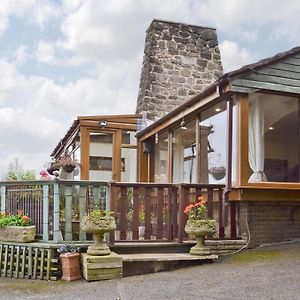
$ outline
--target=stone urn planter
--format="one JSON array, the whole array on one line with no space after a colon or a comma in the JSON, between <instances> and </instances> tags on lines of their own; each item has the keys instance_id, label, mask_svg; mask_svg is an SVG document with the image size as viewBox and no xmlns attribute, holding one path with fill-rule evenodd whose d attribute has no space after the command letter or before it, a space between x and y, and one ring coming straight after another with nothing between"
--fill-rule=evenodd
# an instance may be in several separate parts
<instances>
[{"instance_id":1,"label":"stone urn planter","mask_svg":"<svg viewBox=\"0 0 300 300\"><path fill-rule=\"evenodd\" d=\"M185 227L185 231L186 233L194 235L196 239L196 245L191 248L190 250L190 254L195 255L209 255L210 251L208 247L204 244L205 237L208 235L213 234L216 232L217 225L215 220L206 219L202 220L194 220L188 219L186 224Z\"/></svg>"},{"instance_id":2,"label":"stone urn planter","mask_svg":"<svg viewBox=\"0 0 300 300\"><path fill-rule=\"evenodd\" d=\"M105 255L109 255L111 250L104 239L104 234L112 231L116 230L116 224L115 219L112 215L108 215L100 216L104 213L99 209L100 213L94 211L89 215L85 216L81 221L81 229L87 233L92 233L93 237L94 243L87 248L87 254L96 256Z\"/></svg>"},{"instance_id":3,"label":"stone urn planter","mask_svg":"<svg viewBox=\"0 0 300 300\"><path fill-rule=\"evenodd\" d=\"M36 230L36 226L34 225L32 226L8 226L0 227L0 241L9 242L16 242L25 243L30 242L35 240Z\"/></svg>"}]
</instances>

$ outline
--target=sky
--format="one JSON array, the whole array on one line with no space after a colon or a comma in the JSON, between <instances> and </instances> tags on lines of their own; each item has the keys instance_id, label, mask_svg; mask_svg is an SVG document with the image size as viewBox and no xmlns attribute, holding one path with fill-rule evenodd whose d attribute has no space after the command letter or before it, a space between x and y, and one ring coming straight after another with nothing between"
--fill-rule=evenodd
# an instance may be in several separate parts
<instances>
[{"instance_id":1,"label":"sky","mask_svg":"<svg viewBox=\"0 0 300 300\"><path fill-rule=\"evenodd\" d=\"M244 65L300 45L300 1L288 0L237 0L103 0L0 0L0 158L0 177L7 172L8 166L17 157L24 169L35 169L37 175L50 160L50 154L76 118L80 115L96 115L134 113L135 111L144 48L145 32L153 19L158 19L216 28L220 47L224 73Z\"/></svg>"}]
</instances>

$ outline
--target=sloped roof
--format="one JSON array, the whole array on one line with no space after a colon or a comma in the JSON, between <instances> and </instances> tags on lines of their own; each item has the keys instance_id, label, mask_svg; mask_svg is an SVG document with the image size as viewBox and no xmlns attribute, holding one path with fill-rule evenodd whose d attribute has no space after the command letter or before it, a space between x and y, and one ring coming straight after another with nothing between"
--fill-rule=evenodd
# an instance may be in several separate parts
<instances>
[{"instance_id":1,"label":"sloped roof","mask_svg":"<svg viewBox=\"0 0 300 300\"><path fill-rule=\"evenodd\" d=\"M243 66L240 68L227 73L222 76L216 81L205 89L200 93L182 104L158 120L156 121L146 128L137 133L137 136L141 136L157 126L163 123L169 119L175 116L186 108L190 107L195 103L202 100L207 96L215 91L218 86L223 86L229 83L230 80L238 78L243 75L250 73L262 68L280 61L296 54L296 53L300 53L300 47L295 47L287 51L279 53L271 57L266 58L262 59L255 63L250 64Z\"/></svg>"},{"instance_id":2,"label":"sloped roof","mask_svg":"<svg viewBox=\"0 0 300 300\"><path fill-rule=\"evenodd\" d=\"M64 137L61 139L55 148L50 155L52 157L54 157L59 150L74 132L77 128L79 125L79 120L74 120L71 126L68 130Z\"/></svg>"},{"instance_id":3,"label":"sloped roof","mask_svg":"<svg viewBox=\"0 0 300 300\"><path fill-rule=\"evenodd\" d=\"M257 62L243 66L240 68L233 71L227 73L223 75L220 79L224 78L228 78L237 77L246 73L255 71L256 70L274 63L287 58L296 54L296 53L300 53L300 46L291 49L287 51L278 53L274 56L262 59Z\"/></svg>"}]
</instances>

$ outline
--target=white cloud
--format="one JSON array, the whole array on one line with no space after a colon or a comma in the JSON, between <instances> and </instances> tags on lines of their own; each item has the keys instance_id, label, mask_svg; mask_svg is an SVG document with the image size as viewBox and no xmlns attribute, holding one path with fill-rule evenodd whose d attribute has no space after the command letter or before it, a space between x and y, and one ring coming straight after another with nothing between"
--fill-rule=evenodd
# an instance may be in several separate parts
<instances>
[{"instance_id":1,"label":"white cloud","mask_svg":"<svg viewBox=\"0 0 300 300\"><path fill-rule=\"evenodd\" d=\"M266 34L270 39L274 38L281 39L289 39L290 41L299 40L300 28L299 16L300 6L300 1L287 0L283 2L279 0L250 1L228 0L225 2L221 0L203 0L194 2L194 10L197 11L200 19L214 26L220 31L226 32L227 36L237 37L240 39L245 39L250 38L250 42L253 41L253 35L249 35L249 29L257 28L261 28L261 26L268 26Z\"/></svg>"},{"instance_id":2,"label":"white cloud","mask_svg":"<svg viewBox=\"0 0 300 300\"><path fill-rule=\"evenodd\" d=\"M46 24L53 18L57 18L61 13L58 5L54 4L52 1L48 0L0 0L0 34L2 34L9 26L11 16L16 16L20 18L26 18L30 22L37 24L41 29Z\"/></svg>"},{"instance_id":3,"label":"white cloud","mask_svg":"<svg viewBox=\"0 0 300 300\"><path fill-rule=\"evenodd\" d=\"M220 49L224 72L228 72L236 69L244 65L254 62L255 58L249 51L243 48L240 48L240 47L236 42L226 40L219 45Z\"/></svg>"},{"instance_id":4,"label":"white cloud","mask_svg":"<svg viewBox=\"0 0 300 300\"><path fill-rule=\"evenodd\" d=\"M25 64L30 57L30 54L28 52L28 47L22 44L22 45L19 46L15 52L15 61L16 65L21 65Z\"/></svg>"},{"instance_id":5,"label":"white cloud","mask_svg":"<svg viewBox=\"0 0 300 300\"><path fill-rule=\"evenodd\" d=\"M44 63L51 64L56 64L57 62L55 58L55 45L53 44L42 41L39 41L37 48L36 55L37 61Z\"/></svg>"}]
</instances>

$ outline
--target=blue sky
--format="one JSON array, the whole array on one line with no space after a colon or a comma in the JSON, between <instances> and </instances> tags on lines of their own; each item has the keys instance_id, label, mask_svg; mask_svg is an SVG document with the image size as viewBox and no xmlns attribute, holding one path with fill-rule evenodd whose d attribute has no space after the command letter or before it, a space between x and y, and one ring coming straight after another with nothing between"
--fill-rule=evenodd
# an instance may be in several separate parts
<instances>
[{"instance_id":1,"label":"blue sky","mask_svg":"<svg viewBox=\"0 0 300 300\"><path fill-rule=\"evenodd\" d=\"M216 28L225 72L285 50L300 45L300 2L292 0L281 1L277 0L175 0L171 1L151 0L67 0L63 1L37 0L0 0L0 68L1 72L0 89L0 116L1 120L0 137L0 171L5 174L9 163L17 157L26 169L35 169L38 173L50 159L49 155L70 126L72 121L79 115L112 114L133 113L135 109L144 46L145 32L151 22L154 18Z\"/></svg>"}]
</instances>

